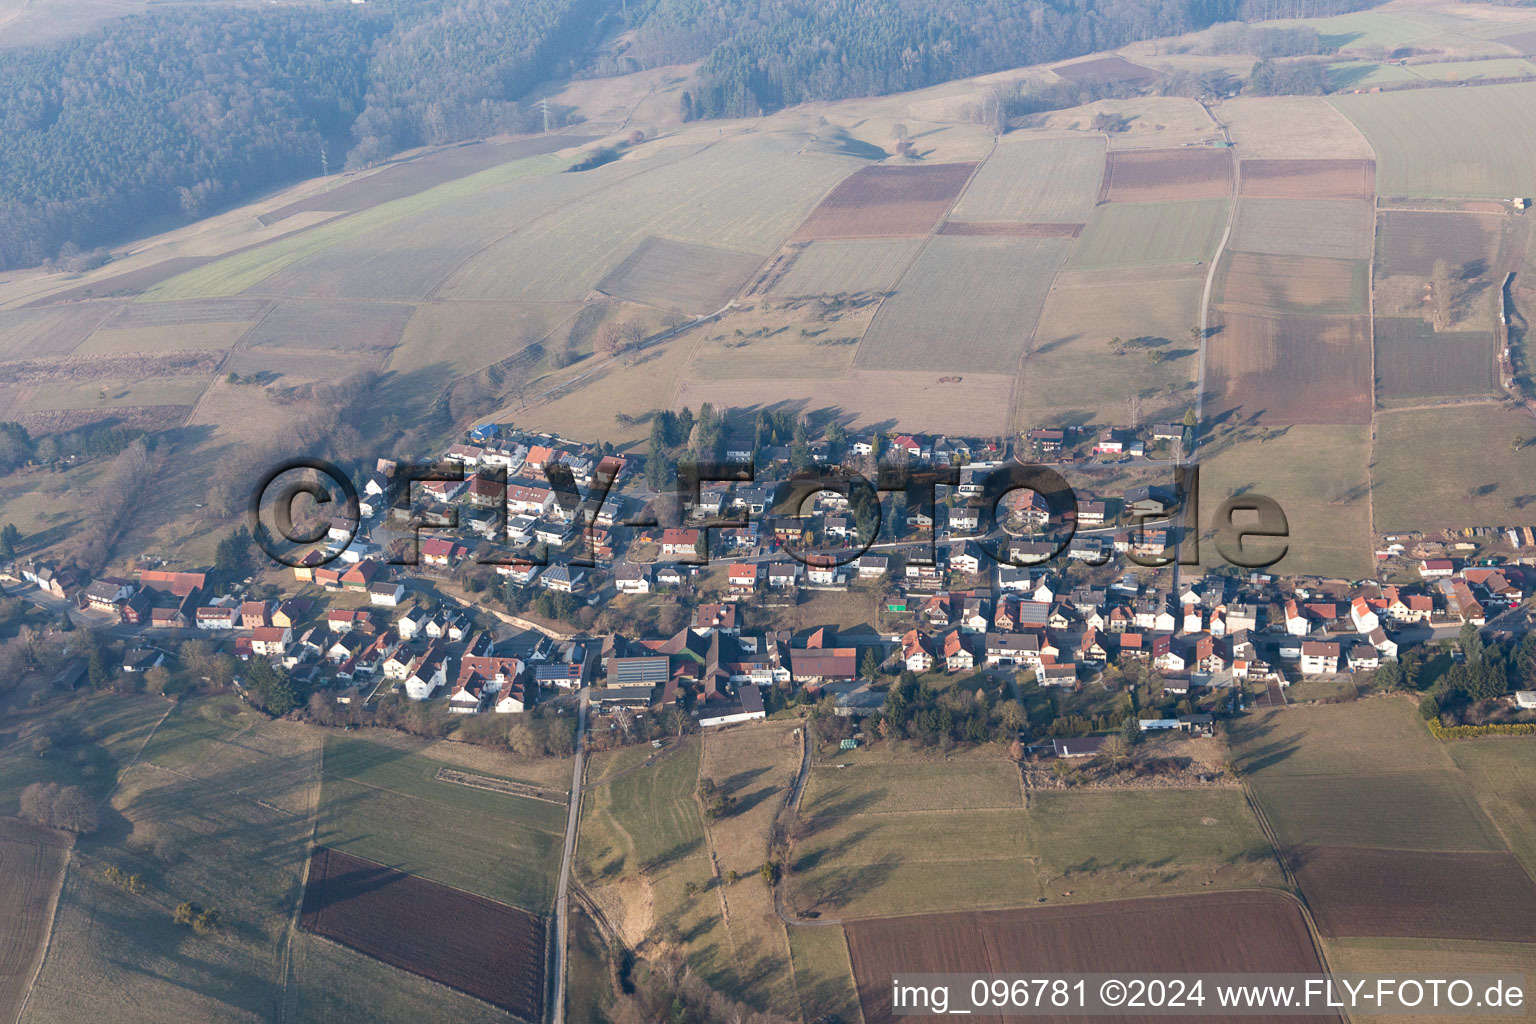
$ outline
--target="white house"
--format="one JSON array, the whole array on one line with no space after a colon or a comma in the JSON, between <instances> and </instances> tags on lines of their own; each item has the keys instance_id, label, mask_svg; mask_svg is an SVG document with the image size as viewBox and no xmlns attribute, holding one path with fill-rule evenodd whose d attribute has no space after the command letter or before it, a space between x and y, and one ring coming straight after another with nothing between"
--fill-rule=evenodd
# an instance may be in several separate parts
<instances>
[{"instance_id":1,"label":"white house","mask_svg":"<svg viewBox=\"0 0 1536 1024\"><path fill-rule=\"evenodd\" d=\"M1307 641L1301 645L1301 673L1306 676L1335 674L1338 670L1338 661L1340 653L1340 643L1329 641Z\"/></svg>"}]
</instances>

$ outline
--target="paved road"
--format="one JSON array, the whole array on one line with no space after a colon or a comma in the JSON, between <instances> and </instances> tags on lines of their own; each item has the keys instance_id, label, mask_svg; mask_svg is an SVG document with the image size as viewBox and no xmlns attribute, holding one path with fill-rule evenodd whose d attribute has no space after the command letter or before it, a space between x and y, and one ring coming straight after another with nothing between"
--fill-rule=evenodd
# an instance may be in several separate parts
<instances>
[{"instance_id":1,"label":"paved road","mask_svg":"<svg viewBox=\"0 0 1536 1024\"><path fill-rule=\"evenodd\" d=\"M568 939L568 916L570 871L575 850L580 807L585 753L584 740L588 702L588 692L585 688L580 691L573 774L564 847L559 876L556 907L552 965L555 980L553 1005L550 1017L553 1024L563 1024L566 981L565 962Z\"/></svg>"}]
</instances>

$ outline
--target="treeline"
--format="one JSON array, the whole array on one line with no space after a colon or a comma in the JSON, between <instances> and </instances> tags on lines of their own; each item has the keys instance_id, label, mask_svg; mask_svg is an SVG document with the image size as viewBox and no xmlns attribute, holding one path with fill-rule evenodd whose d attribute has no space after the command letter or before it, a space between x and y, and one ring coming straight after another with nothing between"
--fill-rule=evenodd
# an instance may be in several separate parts
<instances>
[{"instance_id":1,"label":"treeline","mask_svg":"<svg viewBox=\"0 0 1536 1024\"><path fill-rule=\"evenodd\" d=\"M96 258L81 253L143 230L147 223L195 218L330 166L366 165L406 148L531 129L535 114L517 103L537 81L573 70L592 40L612 26L606 15L614 0L423 0L417 3L341 4L257 9L192 7L122 19L90 33L43 47L0 52L0 270L55 260L82 269Z\"/></svg>"},{"instance_id":2,"label":"treeline","mask_svg":"<svg viewBox=\"0 0 1536 1024\"><path fill-rule=\"evenodd\" d=\"M174 13L131 18L48 47L0 52L0 269L34 265L124 235L159 217L195 217L258 189L318 171L325 139L344 138L361 106L369 50L382 22L346 7L262 10L186 8Z\"/></svg>"},{"instance_id":3,"label":"treeline","mask_svg":"<svg viewBox=\"0 0 1536 1024\"><path fill-rule=\"evenodd\" d=\"M573 73L595 39L617 24L611 21L612 0L442 0L399 8L407 14L378 43L367 70L366 103L352 131L357 143L347 162L362 166L402 149L481 137L500 132L534 130L536 112L516 102L540 81Z\"/></svg>"},{"instance_id":4,"label":"treeline","mask_svg":"<svg viewBox=\"0 0 1536 1024\"><path fill-rule=\"evenodd\" d=\"M1265 59L1255 63L1245 90L1248 94L1260 96L1302 95L1321 95L1327 91L1327 62L1322 60L1304 60L1280 62L1272 59Z\"/></svg>"},{"instance_id":5,"label":"treeline","mask_svg":"<svg viewBox=\"0 0 1536 1024\"><path fill-rule=\"evenodd\" d=\"M777 0L655 0L626 55L645 67L703 58L696 87L682 98L684 118L749 116L797 103L912 90L957 78L1116 48L1136 40L1184 33L1260 15L1251 0L1106 0L1090 4L1051 0L977 0L964 4L894 4L874 6L852 0L800 3ZM1306 5L1309 17L1372 6L1370 0L1320 0Z\"/></svg>"}]
</instances>

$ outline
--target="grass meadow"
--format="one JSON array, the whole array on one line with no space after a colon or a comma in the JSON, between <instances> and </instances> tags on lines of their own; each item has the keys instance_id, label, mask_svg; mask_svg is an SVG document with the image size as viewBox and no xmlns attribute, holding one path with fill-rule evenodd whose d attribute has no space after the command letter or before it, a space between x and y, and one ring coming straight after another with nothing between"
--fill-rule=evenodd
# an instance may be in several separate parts
<instances>
[{"instance_id":1,"label":"grass meadow","mask_svg":"<svg viewBox=\"0 0 1536 1024\"><path fill-rule=\"evenodd\" d=\"M1361 130L1378 156L1377 187L1381 195L1503 198L1536 194L1536 82L1454 89L1424 89L1332 97L1331 102ZM1485 144L1490 137L1500 140L1496 147Z\"/></svg>"},{"instance_id":2,"label":"grass meadow","mask_svg":"<svg viewBox=\"0 0 1536 1024\"><path fill-rule=\"evenodd\" d=\"M1071 270L1090 270L1208 260L1213 255L1224 228L1230 203L1226 198L1148 203L1111 203L1096 207L1070 254L1067 265Z\"/></svg>"}]
</instances>

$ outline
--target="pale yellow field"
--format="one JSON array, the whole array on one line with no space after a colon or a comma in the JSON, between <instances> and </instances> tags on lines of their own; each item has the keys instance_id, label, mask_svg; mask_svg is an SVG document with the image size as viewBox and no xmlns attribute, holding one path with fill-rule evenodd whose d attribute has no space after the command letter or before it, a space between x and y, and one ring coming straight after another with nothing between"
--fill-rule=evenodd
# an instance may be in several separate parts
<instances>
[{"instance_id":1,"label":"pale yellow field","mask_svg":"<svg viewBox=\"0 0 1536 1024\"><path fill-rule=\"evenodd\" d=\"M72 353L82 355L137 353L203 349L228 349L251 327L248 323L204 323L157 327L140 327L96 331Z\"/></svg>"},{"instance_id":2,"label":"pale yellow field","mask_svg":"<svg viewBox=\"0 0 1536 1024\"><path fill-rule=\"evenodd\" d=\"M1215 115L1228 125L1232 139L1243 159L1284 158L1373 159L1372 147L1354 125L1322 97L1241 97L1215 105Z\"/></svg>"},{"instance_id":3,"label":"pale yellow field","mask_svg":"<svg viewBox=\"0 0 1536 1024\"><path fill-rule=\"evenodd\" d=\"M753 380L712 381L686 380L678 386L672 406L697 408L704 401L740 409L783 405L807 413L819 410L839 413L848 421L861 426L886 425L912 431L982 436L1006 432L1014 380L1011 375L966 373L949 382L940 382L941 375L933 372L856 370L832 379L770 377Z\"/></svg>"},{"instance_id":4,"label":"pale yellow field","mask_svg":"<svg viewBox=\"0 0 1536 1024\"><path fill-rule=\"evenodd\" d=\"M427 303L418 307L406 326L399 343L390 354L384 368L401 373L447 364L455 376L471 373L513 355L542 338L564 341L561 331L582 308L581 303Z\"/></svg>"},{"instance_id":5,"label":"pale yellow field","mask_svg":"<svg viewBox=\"0 0 1536 1024\"><path fill-rule=\"evenodd\" d=\"M1370 485L1370 443L1368 427L1304 425L1280 428L1284 433L1264 441L1252 436L1229 446L1218 443L1205 450L1201 466L1202 562L1207 565L1223 564L1207 532L1212 515L1229 496L1241 493L1264 494L1277 500L1287 516L1290 534L1287 555L1270 571L1356 578L1373 572Z\"/></svg>"},{"instance_id":6,"label":"pale yellow field","mask_svg":"<svg viewBox=\"0 0 1536 1024\"><path fill-rule=\"evenodd\" d=\"M1188 331L1197 324L1206 268L1178 265L1124 270L1062 272L1056 277L1046 301L1022 372L1015 423L1020 428L1049 424L1085 422L1130 422L1137 398L1142 423L1169 416L1179 420L1194 397L1190 387L1198 371L1197 355ZM1123 347L1120 355L1110 343L1116 336L1127 342L1141 338L1149 339L1148 347ZM1155 350L1165 355L1163 361L1153 362L1147 354Z\"/></svg>"}]
</instances>

